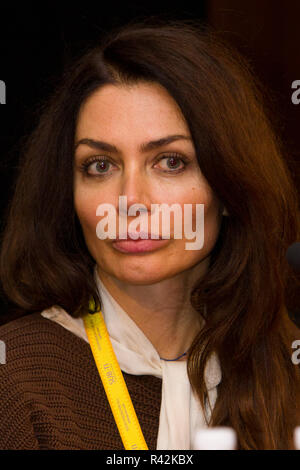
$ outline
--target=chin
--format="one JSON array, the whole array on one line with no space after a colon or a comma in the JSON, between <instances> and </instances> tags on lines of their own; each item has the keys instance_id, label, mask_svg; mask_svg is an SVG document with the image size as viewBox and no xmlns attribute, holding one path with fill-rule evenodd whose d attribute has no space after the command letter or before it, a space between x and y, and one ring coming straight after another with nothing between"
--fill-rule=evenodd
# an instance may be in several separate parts
<instances>
[{"instance_id":1,"label":"chin","mask_svg":"<svg viewBox=\"0 0 300 470\"><path fill-rule=\"evenodd\" d=\"M157 271L151 271L145 267L144 273L140 268L139 272L135 271L131 273L129 269L124 272L120 271L112 273L112 275L122 282L134 285L148 285L157 283L163 281L167 276L163 276L161 272Z\"/></svg>"},{"instance_id":2,"label":"chin","mask_svg":"<svg viewBox=\"0 0 300 470\"><path fill-rule=\"evenodd\" d=\"M183 256L178 254L168 252L162 249L141 255L124 254L115 250L107 252L102 251L101 256L97 263L106 273L122 282L135 285L148 285L158 283L175 276L189 268L191 263L186 260L183 264ZM96 255L93 259L97 259Z\"/></svg>"}]
</instances>

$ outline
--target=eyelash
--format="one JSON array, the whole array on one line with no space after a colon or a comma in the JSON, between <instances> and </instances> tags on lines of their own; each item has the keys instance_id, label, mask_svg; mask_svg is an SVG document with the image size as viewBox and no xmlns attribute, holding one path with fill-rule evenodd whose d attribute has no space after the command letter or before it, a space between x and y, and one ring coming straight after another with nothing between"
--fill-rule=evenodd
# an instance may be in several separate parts
<instances>
[{"instance_id":1,"label":"eyelash","mask_svg":"<svg viewBox=\"0 0 300 470\"><path fill-rule=\"evenodd\" d=\"M79 169L85 176L90 177L98 177L102 178L109 174L108 172L102 174L100 173L96 175L93 175L88 173L88 169L92 163L105 161L111 164L113 164L112 163L109 158L108 158L104 156L95 156L90 158L85 161L80 165ZM184 167L179 169L171 170L161 170L165 173L176 173L176 174L181 172L188 166L189 162L188 160L181 155L176 153L171 153L173 154L165 155L163 156L156 161L155 164L161 161L162 160L172 158L172 157L181 160L183 164L184 162Z\"/></svg>"}]
</instances>

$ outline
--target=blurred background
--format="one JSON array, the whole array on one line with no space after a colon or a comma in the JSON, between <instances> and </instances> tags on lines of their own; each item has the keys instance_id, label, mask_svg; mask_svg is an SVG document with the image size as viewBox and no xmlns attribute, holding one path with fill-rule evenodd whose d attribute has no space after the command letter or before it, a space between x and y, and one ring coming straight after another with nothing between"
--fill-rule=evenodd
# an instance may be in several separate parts
<instances>
[{"instance_id":1,"label":"blurred background","mask_svg":"<svg viewBox=\"0 0 300 470\"><path fill-rule=\"evenodd\" d=\"M22 141L35 127L38 117L36 109L52 92L60 78L65 66L98 40L108 30L131 20L156 15L168 19L198 19L211 26L218 31L247 58L264 86L266 99L270 111L277 123L277 131L284 143L289 167L300 194L300 143L299 132L300 106L292 103L292 82L300 79L300 30L299 26L300 12L300 0L243 0L198 0L198 2L184 2L184 7L171 2L150 2L146 5L139 2L84 2L80 5L53 1L17 3L7 2L1 6L0 53L0 79L6 84L6 104L0 106L0 201L1 231L3 227L3 215L13 191L14 181ZM289 303L290 316L300 325L300 288L291 284ZM0 291L1 322L7 321L10 306Z\"/></svg>"}]
</instances>

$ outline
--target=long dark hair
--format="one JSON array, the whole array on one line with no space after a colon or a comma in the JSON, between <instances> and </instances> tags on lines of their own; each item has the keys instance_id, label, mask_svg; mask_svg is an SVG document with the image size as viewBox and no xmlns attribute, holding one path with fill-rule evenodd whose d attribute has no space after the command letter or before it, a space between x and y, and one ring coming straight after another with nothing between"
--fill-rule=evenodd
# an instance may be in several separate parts
<instances>
[{"instance_id":1,"label":"long dark hair","mask_svg":"<svg viewBox=\"0 0 300 470\"><path fill-rule=\"evenodd\" d=\"M67 67L60 84L49 100L40 107L40 121L20 154L19 172L13 197L7 211L7 222L2 237L0 272L4 292L23 314L40 311L58 304L75 317L84 314L91 294L101 304L93 276L94 261L87 249L73 203L74 135L79 108L92 93L104 84L128 84L143 81L160 83L178 103L190 129L201 170L213 190L226 207L230 216L223 218L219 237L211 255L211 262L206 276L195 284L191 298L192 303L202 316L206 305L205 326L193 343L188 359L188 372L191 384L204 407L208 396L203 377L205 365L213 350L218 354L222 371L222 380L218 388L218 396L209 425L230 425L237 431L240 449L292 449L292 431L299 423L299 370L291 361L293 334L289 327L286 299L287 280L290 273L285 258L286 248L300 236L297 193L284 159L282 146L265 111L262 88L255 78L247 62L209 30L192 20L165 21L142 20L132 22L105 35L97 45L87 50Z\"/></svg>"}]
</instances>

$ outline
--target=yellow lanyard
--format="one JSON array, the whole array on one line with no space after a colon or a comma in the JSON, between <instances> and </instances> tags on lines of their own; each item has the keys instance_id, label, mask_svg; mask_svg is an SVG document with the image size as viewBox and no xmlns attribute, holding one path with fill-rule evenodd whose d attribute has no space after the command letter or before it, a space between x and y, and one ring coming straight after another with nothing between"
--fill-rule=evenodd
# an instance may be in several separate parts
<instances>
[{"instance_id":1,"label":"yellow lanyard","mask_svg":"<svg viewBox=\"0 0 300 470\"><path fill-rule=\"evenodd\" d=\"M112 346L106 327L101 310L92 314L88 313L83 318L85 328L96 365L106 393L113 415L121 437L125 450L148 450L139 422L130 397L125 381Z\"/></svg>"}]
</instances>

